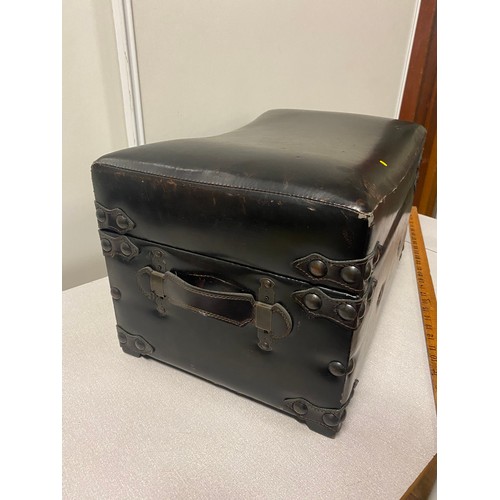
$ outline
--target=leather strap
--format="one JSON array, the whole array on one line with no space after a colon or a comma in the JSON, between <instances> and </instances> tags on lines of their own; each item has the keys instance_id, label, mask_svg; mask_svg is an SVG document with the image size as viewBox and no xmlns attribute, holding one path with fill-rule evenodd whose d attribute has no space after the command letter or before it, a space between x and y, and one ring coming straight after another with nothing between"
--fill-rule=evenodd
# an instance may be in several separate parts
<instances>
[{"instance_id":1,"label":"leather strap","mask_svg":"<svg viewBox=\"0 0 500 500\"><path fill-rule=\"evenodd\" d=\"M286 309L280 303L268 304L258 301L249 293L210 290L193 285L184 280L179 276L170 271L164 273L156 271L148 266L139 270L137 276L139 287L146 296L157 304L160 313L165 314L167 303L182 308L241 327L250 324L271 334L272 338L282 338L288 336L292 329L292 320ZM212 282L226 283L211 276Z\"/></svg>"},{"instance_id":2,"label":"leather strap","mask_svg":"<svg viewBox=\"0 0 500 500\"><path fill-rule=\"evenodd\" d=\"M312 288L305 290L301 290L293 293L292 296L308 314L311 318L320 317L330 320L339 324L346 328L354 330L358 328L365 313L368 296L361 299L336 299L331 297L318 288ZM315 306L312 310L308 305L308 297L315 297Z\"/></svg>"},{"instance_id":3,"label":"leather strap","mask_svg":"<svg viewBox=\"0 0 500 500\"><path fill-rule=\"evenodd\" d=\"M374 268L381 258L383 252L383 248L378 242L374 249L369 255L362 259L337 261L330 259L318 253L314 253L302 258L296 260L292 263L293 267L302 273L311 282L319 284L334 285L339 289L346 290L352 293L359 293L364 291L373 272ZM315 263L319 263L324 266L321 275L314 275L310 267ZM346 270L348 273L344 274Z\"/></svg>"}]
</instances>

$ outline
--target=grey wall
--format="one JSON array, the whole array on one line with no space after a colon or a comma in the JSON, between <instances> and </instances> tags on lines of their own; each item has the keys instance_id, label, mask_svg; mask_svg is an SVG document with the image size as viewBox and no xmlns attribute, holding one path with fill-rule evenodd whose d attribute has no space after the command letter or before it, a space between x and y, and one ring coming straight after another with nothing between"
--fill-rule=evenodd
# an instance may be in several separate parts
<instances>
[{"instance_id":1,"label":"grey wall","mask_svg":"<svg viewBox=\"0 0 500 500\"><path fill-rule=\"evenodd\" d=\"M63 0L63 114L62 118L63 132L62 168L63 184L62 228L63 232L63 290L105 276L106 272L97 234L93 194L90 177L90 166L93 160L107 152L127 146L112 14L110 2L99 0Z\"/></svg>"},{"instance_id":2,"label":"grey wall","mask_svg":"<svg viewBox=\"0 0 500 500\"><path fill-rule=\"evenodd\" d=\"M172 138L217 134L245 124L267 109L284 107L344 111L393 117L398 115L401 89L404 80L417 0L196 0L135 0L133 4L146 141L151 142Z\"/></svg>"}]
</instances>

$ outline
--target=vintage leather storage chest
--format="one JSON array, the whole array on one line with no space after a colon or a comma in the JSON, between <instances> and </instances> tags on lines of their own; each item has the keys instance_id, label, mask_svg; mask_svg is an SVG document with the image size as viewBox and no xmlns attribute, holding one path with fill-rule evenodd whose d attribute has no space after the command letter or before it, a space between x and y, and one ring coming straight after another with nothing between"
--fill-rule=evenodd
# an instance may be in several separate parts
<instances>
[{"instance_id":1,"label":"vintage leather storage chest","mask_svg":"<svg viewBox=\"0 0 500 500\"><path fill-rule=\"evenodd\" d=\"M216 137L167 141L128 149L102 156L91 166L100 239L106 262L117 323L118 342L125 353L157 359L288 413L323 435L332 436L339 430L372 335L384 293L395 270L403 246L426 129L410 122L361 115L297 110L271 110L243 128Z\"/></svg>"}]
</instances>

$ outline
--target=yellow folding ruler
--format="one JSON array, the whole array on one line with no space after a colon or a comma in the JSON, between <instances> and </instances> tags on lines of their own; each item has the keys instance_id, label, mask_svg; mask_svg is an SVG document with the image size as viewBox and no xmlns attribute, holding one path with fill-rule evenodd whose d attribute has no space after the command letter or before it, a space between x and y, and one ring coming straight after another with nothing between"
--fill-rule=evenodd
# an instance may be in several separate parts
<instances>
[{"instance_id":1,"label":"yellow folding ruler","mask_svg":"<svg viewBox=\"0 0 500 500\"><path fill-rule=\"evenodd\" d=\"M412 250L422 317L427 349L429 367L435 404L437 407L437 302L420 224L416 207L412 207L409 223ZM418 499L426 499L436 481L437 473L437 455L434 456L403 496L403 500Z\"/></svg>"}]
</instances>

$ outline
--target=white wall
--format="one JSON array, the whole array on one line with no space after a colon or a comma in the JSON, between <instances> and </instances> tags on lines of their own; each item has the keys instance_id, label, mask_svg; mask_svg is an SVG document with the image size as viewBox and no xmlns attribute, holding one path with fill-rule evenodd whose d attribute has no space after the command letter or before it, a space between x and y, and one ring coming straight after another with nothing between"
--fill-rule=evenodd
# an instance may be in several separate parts
<instances>
[{"instance_id":1,"label":"white wall","mask_svg":"<svg viewBox=\"0 0 500 500\"><path fill-rule=\"evenodd\" d=\"M406 72L406 64L418 0L211 0L133 0L133 7L146 140L151 142L173 138L217 134L245 124L267 109L283 107L344 111L393 117L398 115L401 88Z\"/></svg>"},{"instance_id":2,"label":"white wall","mask_svg":"<svg viewBox=\"0 0 500 500\"><path fill-rule=\"evenodd\" d=\"M283 107L344 111L395 117L398 113L419 0L132 0L146 142L218 134L243 125L268 109ZM104 260L99 247L90 176L90 163L101 154L127 146L111 4L111 0L64 0L63 8L63 289L105 276Z\"/></svg>"},{"instance_id":3,"label":"white wall","mask_svg":"<svg viewBox=\"0 0 500 500\"><path fill-rule=\"evenodd\" d=\"M111 7L110 2L101 0L63 0L63 115L62 119L63 131L63 205L62 209L63 249L63 290L104 276L106 272L98 236L90 174L90 166L93 160L105 153L127 146Z\"/></svg>"}]
</instances>

